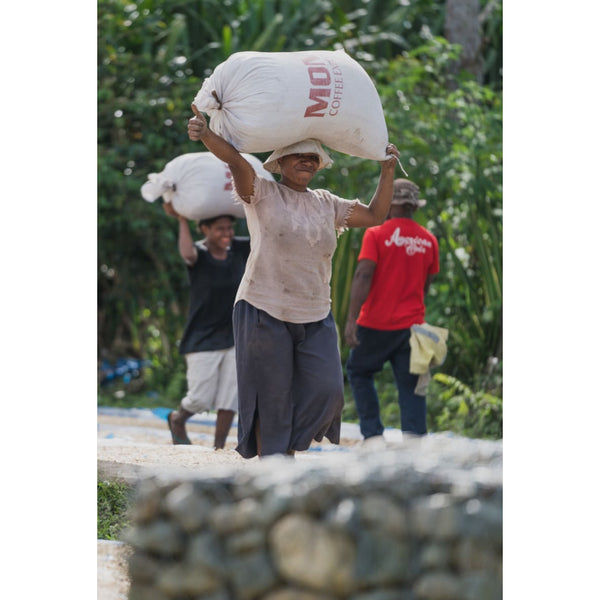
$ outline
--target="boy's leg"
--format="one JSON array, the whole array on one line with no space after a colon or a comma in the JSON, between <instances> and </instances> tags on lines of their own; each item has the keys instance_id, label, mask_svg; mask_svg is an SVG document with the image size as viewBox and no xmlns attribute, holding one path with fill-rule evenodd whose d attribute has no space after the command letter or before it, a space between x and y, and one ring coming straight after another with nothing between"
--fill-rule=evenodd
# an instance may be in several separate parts
<instances>
[{"instance_id":1,"label":"boy's leg","mask_svg":"<svg viewBox=\"0 0 600 600\"><path fill-rule=\"evenodd\" d=\"M174 444L191 444L186 432L185 423L193 415L209 409L216 392L220 359L218 353L210 352L198 352L186 354L186 375L188 387L187 394L182 400L178 409L168 414L167 419L172 438Z\"/></svg>"}]
</instances>

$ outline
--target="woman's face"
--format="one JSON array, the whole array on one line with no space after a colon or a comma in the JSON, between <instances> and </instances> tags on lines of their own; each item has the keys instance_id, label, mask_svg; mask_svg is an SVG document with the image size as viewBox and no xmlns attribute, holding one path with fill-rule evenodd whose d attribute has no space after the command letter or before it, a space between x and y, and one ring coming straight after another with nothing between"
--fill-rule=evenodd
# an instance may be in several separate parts
<instances>
[{"instance_id":1,"label":"woman's face","mask_svg":"<svg viewBox=\"0 0 600 600\"><path fill-rule=\"evenodd\" d=\"M320 159L317 154L309 153L298 153L285 156L278 160L283 178L301 181L305 180L310 181L319 168L320 163Z\"/></svg>"}]
</instances>

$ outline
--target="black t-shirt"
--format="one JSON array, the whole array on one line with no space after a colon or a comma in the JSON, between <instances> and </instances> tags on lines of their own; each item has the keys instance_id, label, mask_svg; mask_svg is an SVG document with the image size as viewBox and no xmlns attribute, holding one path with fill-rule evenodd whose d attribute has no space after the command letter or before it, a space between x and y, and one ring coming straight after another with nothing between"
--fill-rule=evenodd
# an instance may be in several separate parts
<instances>
[{"instance_id":1,"label":"black t-shirt","mask_svg":"<svg viewBox=\"0 0 600 600\"><path fill-rule=\"evenodd\" d=\"M250 243L248 239L234 238L226 260L214 259L200 241L195 243L199 255L194 265L188 268L188 275L190 290L190 304L183 336L179 348L181 355L193 352L219 350L234 346L232 319L233 306L238 287L244 273L246 261L250 250Z\"/></svg>"}]
</instances>

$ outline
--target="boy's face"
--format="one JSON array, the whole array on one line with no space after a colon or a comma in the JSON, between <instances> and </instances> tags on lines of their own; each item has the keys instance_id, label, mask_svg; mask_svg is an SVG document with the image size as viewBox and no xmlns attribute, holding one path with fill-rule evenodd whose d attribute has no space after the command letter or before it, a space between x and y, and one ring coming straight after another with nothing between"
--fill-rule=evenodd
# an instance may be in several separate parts
<instances>
[{"instance_id":1,"label":"boy's face","mask_svg":"<svg viewBox=\"0 0 600 600\"><path fill-rule=\"evenodd\" d=\"M224 250L230 247L232 241L234 236L234 221L228 217L221 217L215 221L212 225L202 225L201 228L202 232L205 236L208 243L216 246Z\"/></svg>"}]
</instances>

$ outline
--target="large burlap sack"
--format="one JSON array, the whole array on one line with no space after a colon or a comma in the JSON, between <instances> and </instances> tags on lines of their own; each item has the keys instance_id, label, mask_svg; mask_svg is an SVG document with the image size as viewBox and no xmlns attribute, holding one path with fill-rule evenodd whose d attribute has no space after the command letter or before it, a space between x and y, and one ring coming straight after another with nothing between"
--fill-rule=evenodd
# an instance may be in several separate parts
<instances>
[{"instance_id":1,"label":"large burlap sack","mask_svg":"<svg viewBox=\"0 0 600 600\"><path fill-rule=\"evenodd\" d=\"M212 75L205 80L194 100L195 107L209 115L211 129L242 152L260 152L271 151L308 138L318 139L326 146L337 151L359 157L376 160L384 160L388 134L380 99L371 79L363 68L342 50L332 51L268 52L237 52L216 67Z\"/></svg>"},{"instance_id":2,"label":"large burlap sack","mask_svg":"<svg viewBox=\"0 0 600 600\"><path fill-rule=\"evenodd\" d=\"M150 203L162 196L165 202L171 202L178 213L191 220L209 219L218 215L229 214L239 218L245 218L243 205L233 199L233 180L228 165L209 152L200 152L180 155L167 163L161 173L148 173L148 179L141 188L142 197ZM263 168L260 160L253 155L243 154L258 174L273 181L273 176Z\"/></svg>"}]
</instances>

